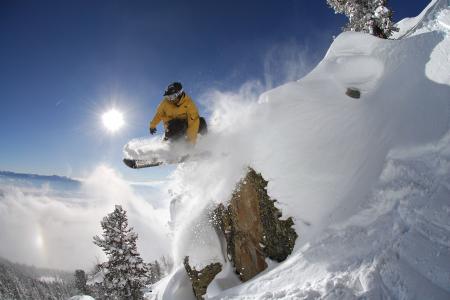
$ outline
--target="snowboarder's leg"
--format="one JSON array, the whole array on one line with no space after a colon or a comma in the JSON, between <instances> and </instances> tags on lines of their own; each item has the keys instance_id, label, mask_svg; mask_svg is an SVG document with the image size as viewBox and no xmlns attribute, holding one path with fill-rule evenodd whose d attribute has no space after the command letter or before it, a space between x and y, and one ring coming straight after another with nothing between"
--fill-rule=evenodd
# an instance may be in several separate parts
<instances>
[{"instance_id":1,"label":"snowboarder's leg","mask_svg":"<svg viewBox=\"0 0 450 300\"><path fill-rule=\"evenodd\" d=\"M182 119L175 119L168 121L167 128L166 128L164 140L177 140L184 137L186 133L186 131L188 127L187 121Z\"/></svg>"},{"instance_id":2,"label":"snowboarder's leg","mask_svg":"<svg viewBox=\"0 0 450 300\"><path fill-rule=\"evenodd\" d=\"M185 137L188 126L187 120L181 119L173 119L168 122L165 134L164 140L177 140ZM207 124L204 118L200 117L199 131L198 132L203 135L207 135Z\"/></svg>"},{"instance_id":3,"label":"snowboarder's leg","mask_svg":"<svg viewBox=\"0 0 450 300\"><path fill-rule=\"evenodd\" d=\"M199 132L202 135L206 135L208 130L207 129L207 124L204 118L202 117L199 118L200 122L198 134Z\"/></svg>"}]
</instances>

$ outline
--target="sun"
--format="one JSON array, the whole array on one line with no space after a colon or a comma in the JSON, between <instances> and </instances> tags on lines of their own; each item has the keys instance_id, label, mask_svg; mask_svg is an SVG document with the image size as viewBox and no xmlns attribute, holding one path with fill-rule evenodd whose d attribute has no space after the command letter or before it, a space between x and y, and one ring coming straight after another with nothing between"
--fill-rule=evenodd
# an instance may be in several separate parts
<instances>
[{"instance_id":1,"label":"sun","mask_svg":"<svg viewBox=\"0 0 450 300\"><path fill-rule=\"evenodd\" d=\"M103 124L107 130L113 133L119 130L124 125L124 121L123 114L119 111L115 109L110 109L110 110L102 114L102 120Z\"/></svg>"}]
</instances>

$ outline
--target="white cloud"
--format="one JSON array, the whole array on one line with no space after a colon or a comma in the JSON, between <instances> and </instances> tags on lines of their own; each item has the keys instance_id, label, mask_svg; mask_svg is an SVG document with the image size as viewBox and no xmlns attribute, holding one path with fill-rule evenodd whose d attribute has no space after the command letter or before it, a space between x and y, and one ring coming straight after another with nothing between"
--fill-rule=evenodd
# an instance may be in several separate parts
<instances>
[{"instance_id":1,"label":"white cloud","mask_svg":"<svg viewBox=\"0 0 450 300\"><path fill-rule=\"evenodd\" d=\"M138 246L144 260L153 260L168 252L170 245L167 222L168 218L168 210L161 197L162 193L157 190L149 188L149 192L155 192L144 197L142 191L139 196L130 184L123 179L117 172L106 166L99 166L82 183L80 190L59 193L48 186L34 187L4 183L0 184L0 255L13 261L51 268L73 269L78 268L90 269L96 261L96 257L103 257L99 248L92 243L92 237L97 234L101 234L100 220L107 214L113 211L115 204L120 204L128 211L129 223L139 235Z\"/></svg>"}]
</instances>

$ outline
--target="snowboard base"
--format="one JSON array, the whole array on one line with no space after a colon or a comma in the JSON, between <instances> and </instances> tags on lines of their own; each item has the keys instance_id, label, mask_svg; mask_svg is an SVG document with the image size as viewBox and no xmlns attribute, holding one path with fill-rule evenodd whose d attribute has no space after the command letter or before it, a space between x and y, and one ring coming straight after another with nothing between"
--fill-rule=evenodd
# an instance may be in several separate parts
<instances>
[{"instance_id":1,"label":"snowboard base","mask_svg":"<svg viewBox=\"0 0 450 300\"><path fill-rule=\"evenodd\" d=\"M125 159L127 158L123 159L124 164L130 168L134 169L138 169L147 167L151 167L158 166L162 164L162 162L153 162L145 160Z\"/></svg>"},{"instance_id":2,"label":"snowboard base","mask_svg":"<svg viewBox=\"0 0 450 300\"><path fill-rule=\"evenodd\" d=\"M151 159L136 159L124 158L123 160L124 164L131 168L136 169L166 165L178 164L189 161L194 161L205 158L210 157L210 152L203 152L201 153L191 154L187 154L176 159L165 160Z\"/></svg>"},{"instance_id":3,"label":"snowboard base","mask_svg":"<svg viewBox=\"0 0 450 300\"><path fill-rule=\"evenodd\" d=\"M185 161L189 158L189 155L185 155L187 156L182 157L178 160L174 161L161 161L155 160L135 159L130 159L126 158L122 161L129 167L134 169L138 169L150 167L154 167L162 165L176 164L181 163Z\"/></svg>"}]
</instances>

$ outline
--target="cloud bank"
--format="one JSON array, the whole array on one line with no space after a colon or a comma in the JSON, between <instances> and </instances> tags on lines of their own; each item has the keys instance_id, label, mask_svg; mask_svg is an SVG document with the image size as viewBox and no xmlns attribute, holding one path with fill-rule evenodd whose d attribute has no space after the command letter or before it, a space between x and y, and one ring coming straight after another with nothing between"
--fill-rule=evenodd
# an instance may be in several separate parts
<instances>
[{"instance_id":1,"label":"cloud bank","mask_svg":"<svg viewBox=\"0 0 450 300\"><path fill-rule=\"evenodd\" d=\"M144 197L142 191L139 193L114 170L106 166L99 166L83 181L79 190L63 192L56 191L48 185L44 185L37 187L18 185L7 182L0 183L0 256L4 257L13 261L45 267L72 270L76 268L90 269L95 263L97 259L105 259L100 249L92 243L92 237L97 234L101 234L100 220L107 214L113 211L115 204L120 204L128 211L129 223L139 235L138 248L145 261L153 260L167 254L170 247L169 229L167 224L168 216L168 207L165 203L161 192L156 189L148 189L150 194Z\"/></svg>"}]
</instances>

